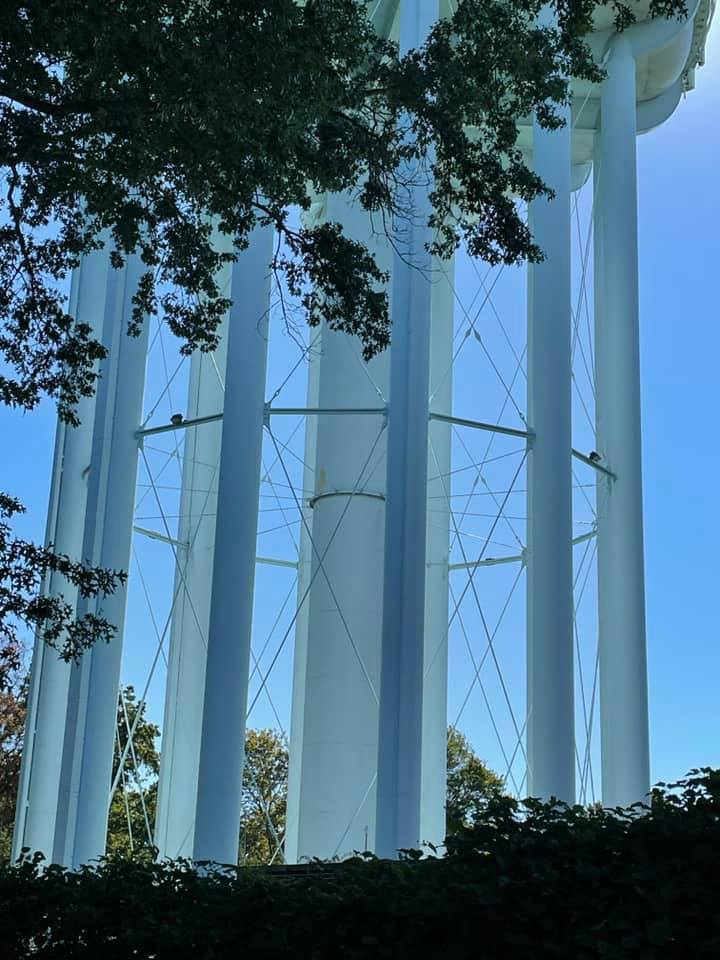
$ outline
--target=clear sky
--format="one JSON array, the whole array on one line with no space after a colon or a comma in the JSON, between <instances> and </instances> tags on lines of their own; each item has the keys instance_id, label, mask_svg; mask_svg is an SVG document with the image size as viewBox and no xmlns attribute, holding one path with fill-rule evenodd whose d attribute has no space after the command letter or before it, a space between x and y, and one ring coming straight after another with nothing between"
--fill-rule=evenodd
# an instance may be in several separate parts
<instances>
[{"instance_id":1,"label":"clear sky","mask_svg":"<svg viewBox=\"0 0 720 960\"><path fill-rule=\"evenodd\" d=\"M697 84L665 126L638 140L640 232L640 268L648 634L653 780L675 778L695 765L720 765L720 744L717 733L720 717L720 612L718 605L718 543L720 539L716 488L720 465L720 447L712 431L718 403L720 336L716 275L720 269L720 195L715 178L720 154L720 27L716 22L709 39L706 66L697 72ZM0 408L0 421L5 453L0 486L24 499L30 511L16 526L23 535L42 540L53 444L54 411L47 403L39 410L23 416ZM266 567L259 579L260 591L283 593L291 585L283 573L270 583ZM141 658L127 667L126 678L142 684ZM504 300L517 312L523 306L517 292ZM493 757L473 733L473 740L481 753ZM130 620L135 634L141 621L134 612ZM301 389L292 395L292 402L303 403ZM152 712L159 720L161 709L156 698ZM459 687L450 699L455 703L463 698ZM262 723L272 723L272 717L263 713ZM519 646L512 656L523 659ZM287 690L280 698L287 708Z\"/></svg>"},{"instance_id":2,"label":"clear sky","mask_svg":"<svg viewBox=\"0 0 720 960\"><path fill-rule=\"evenodd\" d=\"M697 84L665 126L639 139L640 277L644 422L644 474L646 529L647 595L653 773L656 778L673 777L693 765L720 765L720 612L718 592L720 521L716 504L720 463L720 448L712 432L718 409L720 338L720 303L715 282L720 265L720 194L716 182L720 153L720 24L716 20L710 32L706 66L697 71Z\"/></svg>"}]
</instances>

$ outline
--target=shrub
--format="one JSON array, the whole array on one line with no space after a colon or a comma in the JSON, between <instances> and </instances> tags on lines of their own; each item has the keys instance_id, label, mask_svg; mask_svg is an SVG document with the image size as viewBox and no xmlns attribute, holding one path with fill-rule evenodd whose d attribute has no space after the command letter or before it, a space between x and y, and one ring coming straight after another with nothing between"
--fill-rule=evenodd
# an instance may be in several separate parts
<instances>
[{"instance_id":1,"label":"shrub","mask_svg":"<svg viewBox=\"0 0 720 960\"><path fill-rule=\"evenodd\" d=\"M661 784L653 793L651 806L609 811L497 797L472 827L451 838L440 859L409 850L400 861L384 861L365 856L334 864L313 863L301 867L198 869L188 862L143 864L116 857L74 873L29 859L0 871L0 943L7 958L182 960L216 960L239 957L255 960L397 958L551 958L707 958L720 956L720 916L715 885L720 844L720 772L705 768L674 785Z\"/></svg>"}]
</instances>

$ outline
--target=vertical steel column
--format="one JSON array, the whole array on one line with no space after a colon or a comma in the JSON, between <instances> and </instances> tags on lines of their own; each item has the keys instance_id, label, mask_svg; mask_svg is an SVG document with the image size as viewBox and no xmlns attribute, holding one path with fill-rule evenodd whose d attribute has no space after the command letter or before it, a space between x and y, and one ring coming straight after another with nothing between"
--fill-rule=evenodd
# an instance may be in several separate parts
<instances>
[{"instance_id":1,"label":"vertical steel column","mask_svg":"<svg viewBox=\"0 0 720 960\"><path fill-rule=\"evenodd\" d=\"M432 420L429 425L427 535L422 753L422 787L420 839L437 845L442 843L446 835L448 637L450 508L447 496L450 492L452 429L447 423ZM452 414L453 379L452 374L453 349L454 264L454 260L444 263L435 261L436 277L431 293L430 406L433 413Z\"/></svg>"},{"instance_id":2,"label":"vertical steel column","mask_svg":"<svg viewBox=\"0 0 720 960\"><path fill-rule=\"evenodd\" d=\"M299 539L296 603L297 607L294 634L292 691L288 767L288 789L286 809L286 825L283 849L285 863L297 863L299 859L300 812L302 760L308 640L309 611L308 592L311 587L313 550L312 546L313 512L306 492L314 490L317 437L317 416L307 416L305 426L302 508L302 520ZM319 405L320 342L319 337L308 358L307 408L316 410Z\"/></svg>"},{"instance_id":3,"label":"vertical steel column","mask_svg":"<svg viewBox=\"0 0 720 960\"><path fill-rule=\"evenodd\" d=\"M393 349L391 357L384 585L376 829L376 852L383 857L396 857L398 849L417 847L420 841L420 816L422 785L422 754L428 423L432 259L425 246L433 239L427 223L430 212L428 185L409 187L406 248L395 254L392 295ZM400 11L400 52L420 46L439 15L439 2L430 0L421 4L403 0Z\"/></svg>"},{"instance_id":4,"label":"vertical steel column","mask_svg":"<svg viewBox=\"0 0 720 960\"><path fill-rule=\"evenodd\" d=\"M143 268L138 258L130 258L123 271L108 269L103 341L108 348L108 357L102 364L97 394L83 548L83 554L95 565L127 571L129 567L138 453L137 428L141 420L147 348L148 323L137 338L127 337L126 330L131 308L131 300ZM71 671L70 688L55 839L54 859L75 868L105 853L107 824L127 590L121 586L111 596L78 603L79 615L89 611L101 612L119 631L112 643L94 646Z\"/></svg>"},{"instance_id":5,"label":"vertical steel column","mask_svg":"<svg viewBox=\"0 0 720 960\"><path fill-rule=\"evenodd\" d=\"M318 415L316 427L312 506L312 584L307 601L307 640L303 688L294 690L302 699L302 734L300 770L293 769L292 790L299 773L297 849L288 848L289 858L344 855L374 843L375 788L381 629L382 559L385 507L385 440L383 415ZM365 366L357 339L323 328L319 347L317 401L319 408L383 408L388 386L388 356L382 355ZM367 243L382 268L390 265L390 246L382 237L373 237L371 216L348 196L336 195L327 197L325 219L342 224L346 236ZM293 730L292 751L298 749L297 729Z\"/></svg>"},{"instance_id":6,"label":"vertical steel column","mask_svg":"<svg viewBox=\"0 0 720 960\"><path fill-rule=\"evenodd\" d=\"M562 111L567 125L556 131L543 131L536 122L533 131L533 169L555 192L554 200L535 200L530 209L534 237L546 256L542 263L529 266L528 297L528 420L534 435L528 456L527 587L527 736L528 788L530 795L575 802L574 711L572 503L571 436L571 133L569 108Z\"/></svg>"},{"instance_id":7,"label":"vertical steel column","mask_svg":"<svg viewBox=\"0 0 720 960\"><path fill-rule=\"evenodd\" d=\"M216 529L197 798L193 858L228 864L237 863L252 622L266 372L270 276L274 234L270 227L258 227L233 269L230 316L228 329L225 398L217 502L218 523Z\"/></svg>"},{"instance_id":8,"label":"vertical steel column","mask_svg":"<svg viewBox=\"0 0 720 960\"><path fill-rule=\"evenodd\" d=\"M179 532L170 641L155 833L155 842L161 858L191 857L197 795L201 730L217 507L217 492L222 430L222 422L211 422L187 430L184 443ZM223 410L227 323L225 319L220 332L220 343L212 355L196 351L191 360L187 408L187 418L212 415ZM228 264L223 269L220 279L221 290L229 288L233 266Z\"/></svg>"},{"instance_id":9,"label":"vertical steel column","mask_svg":"<svg viewBox=\"0 0 720 960\"><path fill-rule=\"evenodd\" d=\"M630 40L621 34L613 40L601 95L601 128L599 136L599 175L602 185L594 207L601 226L596 238L596 284L600 309L596 319L597 444L606 464L616 475L614 482L601 477L598 488L598 574L602 787L603 803L609 807L643 800L649 790L649 742L644 592L644 558L642 497L636 162L636 67Z\"/></svg>"},{"instance_id":10,"label":"vertical steel column","mask_svg":"<svg viewBox=\"0 0 720 960\"><path fill-rule=\"evenodd\" d=\"M49 859L52 855L70 674L70 666L37 635L35 642L30 678L30 687L13 844L13 859L18 858L23 848L42 853ZM90 465L95 395L80 400L76 410L81 425L73 427L58 421L45 543L52 543L56 551L75 559L82 558L83 528L87 495L87 469ZM104 252L95 252L83 257L72 278L69 311L78 323L85 323L92 327L96 336L102 336L102 318L107 279L107 258ZM58 574L51 574L43 590L49 595L60 596L74 608L77 600L77 589Z\"/></svg>"}]
</instances>

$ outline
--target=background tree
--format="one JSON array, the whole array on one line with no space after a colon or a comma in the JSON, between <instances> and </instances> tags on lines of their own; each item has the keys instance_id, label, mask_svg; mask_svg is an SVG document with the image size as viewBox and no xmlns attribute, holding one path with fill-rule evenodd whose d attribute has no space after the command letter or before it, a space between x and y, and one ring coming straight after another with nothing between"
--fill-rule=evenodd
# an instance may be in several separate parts
<instances>
[{"instance_id":1,"label":"background tree","mask_svg":"<svg viewBox=\"0 0 720 960\"><path fill-rule=\"evenodd\" d=\"M243 813L241 828L241 862L254 863L283 862L280 844L284 837L286 822L288 747L283 737L274 730L248 730L246 740L246 767L244 776ZM477 756L466 736L451 724L447 732L447 773L446 830L448 835L456 834L464 827L471 827L490 801L506 793L504 781Z\"/></svg>"},{"instance_id":2,"label":"background tree","mask_svg":"<svg viewBox=\"0 0 720 960\"><path fill-rule=\"evenodd\" d=\"M162 313L184 352L215 347L218 322L229 306L216 284L218 267L231 256L218 253L211 244L211 219L243 250L256 223L273 224L282 239L273 262L311 325L322 321L360 337L366 358L388 345L390 332L383 276L366 247L344 236L338 223L295 227L291 209L307 210L315 193L355 189L360 203L398 239L410 182L431 182L433 251L447 257L463 240L471 254L493 263L542 258L512 197L527 201L549 193L516 148L516 121L534 111L540 124L551 129L561 123L552 105L568 100L567 76L597 80L603 75L581 38L590 26L596 0L554 0L559 29L536 26L544 0L459 0L452 18L436 25L424 46L404 56L372 30L364 0L272 0L216 0L212 3L145 0L8 0L0 9L0 303L0 402L31 410L44 395L56 399L60 418L75 423L75 403L95 389L95 361L105 353L88 325L74 322L67 312L64 282L83 254L107 244L115 267L137 252L146 268L134 300L130 334L137 334L144 317ZM7 521L21 506L6 496L0 502L0 621L11 643L19 620L72 656L113 628L101 619L85 621L74 644L72 609L37 597L45 573L59 568L89 596L111 590L119 583L119 571L94 571L9 536ZM651 12L672 16L685 8L683 0L650 0ZM635 4L612 1L620 26L632 21Z\"/></svg>"},{"instance_id":3,"label":"background tree","mask_svg":"<svg viewBox=\"0 0 720 960\"><path fill-rule=\"evenodd\" d=\"M10 855L25 724L28 684L28 674L23 668L23 658L21 649L7 646L0 652L0 862L6 862Z\"/></svg>"},{"instance_id":4,"label":"background tree","mask_svg":"<svg viewBox=\"0 0 720 960\"><path fill-rule=\"evenodd\" d=\"M451 724L448 728L447 743L447 787L446 810L446 831L448 835L455 835L464 827L471 827L487 806L488 801L506 793L503 779L493 771L477 756L466 736Z\"/></svg>"},{"instance_id":5,"label":"background tree","mask_svg":"<svg viewBox=\"0 0 720 960\"><path fill-rule=\"evenodd\" d=\"M126 685L118 701L117 730L113 768L113 783L124 755L123 768L110 807L108 827L108 851L143 858L152 856L160 756L157 745L161 729L146 718L146 704L139 703L133 685ZM284 862L283 847L286 825L288 766L288 745L283 735L274 729L250 729L246 731L240 847L240 862L254 865ZM27 699L28 675L19 651L15 660L7 660L5 690L0 695L0 862L9 860L23 741ZM447 833L451 836L472 825L490 800L504 794L504 781L480 760L465 735L453 726L449 726L447 744ZM128 730L133 730L132 751L128 746Z\"/></svg>"},{"instance_id":6,"label":"background tree","mask_svg":"<svg viewBox=\"0 0 720 960\"><path fill-rule=\"evenodd\" d=\"M283 846L286 822L288 764L288 746L283 736L273 729L246 730L240 845L240 862L250 864L284 863Z\"/></svg>"},{"instance_id":7,"label":"background tree","mask_svg":"<svg viewBox=\"0 0 720 960\"><path fill-rule=\"evenodd\" d=\"M246 730L245 751L246 760L243 781L240 862L252 864L282 863L287 799L288 747L281 734L271 729L251 729ZM154 830L157 799L157 781L160 759L156 744L160 729L145 719L145 705L139 708L133 687L124 687L125 708L130 728L138 721L132 738L137 768L131 751L127 751L123 774L111 805L108 830L108 851L143 856L151 852L152 843L148 841L148 828L152 837ZM115 779L119 759L127 745L127 727L123 705L119 700L116 748L113 775Z\"/></svg>"},{"instance_id":8,"label":"background tree","mask_svg":"<svg viewBox=\"0 0 720 960\"><path fill-rule=\"evenodd\" d=\"M54 551L52 545L41 547L12 535L10 520L25 509L19 501L0 492L0 661L14 658L21 645L18 627L23 624L41 637L67 660L74 659L95 642L109 642L116 630L102 615L87 613L77 619L74 607L60 595L50 596L41 590L50 574L59 574L76 587L80 597L105 596L126 580L124 572L91 567ZM13 677L0 667L0 691L10 689L5 684Z\"/></svg>"},{"instance_id":9,"label":"background tree","mask_svg":"<svg viewBox=\"0 0 720 960\"><path fill-rule=\"evenodd\" d=\"M113 780L117 772L119 759L127 744L127 720L131 729L136 722L133 738L134 755L128 750L119 784L111 802L108 831L108 851L139 855L150 852L152 845L148 840L145 813L152 831L154 824L157 795L157 777L159 770L159 755L156 741L160 734L159 728L145 718L145 704L139 707L133 685L123 687L123 697L118 700L117 731L113 769ZM23 652L18 650L13 660L7 657L0 664L3 681L0 691L0 863L10 859L21 760L24 741L29 676Z\"/></svg>"},{"instance_id":10,"label":"background tree","mask_svg":"<svg viewBox=\"0 0 720 960\"><path fill-rule=\"evenodd\" d=\"M156 742L160 735L160 728L146 719L146 703L138 703L133 685L128 685L122 688L118 703L115 748L113 767L113 783L116 778L121 758L124 758L118 786L113 796L109 812L107 842L108 852L130 855L152 855L160 757ZM128 747L129 731L132 731L132 744Z\"/></svg>"},{"instance_id":11,"label":"background tree","mask_svg":"<svg viewBox=\"0 0 720 960\"><path fill-rule=\"evenodd\" d=\"M126 749L128 727L135 728L133 736L134 760L132 751L127 750L123 773L111 804L108 828L108 851L143 857L152 853L152 844L147 837L153 837L157 802L157 782L160 760L156 742L161 730L145 718L145 704L139 707L132 685L124 688L125 711L119 700L115 759L113 769L113 780L117 773L119 758ZM246 762L243 781L240 862L250 864L282 863L287 799L288 751L284 738L276 731L269 729L256 730L251 728L246 730L245 751Z\"/></svg>"},{"instance_id":12,"label":"background tree","mask_svg":"<svg viewBox=\"0 0 720 960\"><path fill-rule=\"evenodd\" d=\"M146 718L146 703L139 703L133 685L126 685L118 701L116 735L112 774L114 783L123 756L122 772L110 806L107 839L108 852L142 858L152 857L160 760L157 741L160 736L160 728ZM277 731L247 729L246 734L246 761L242 807L241 861L250 864L281 863L286 816L288 753L286 741ZM10 859L21 760L24 740L29 673L21 650L13 655L7 654L0 662L0 676L3 682L0 691L0 864ZM132 751L128 746L128 729L133 730Z\"/></svg>"}]
</instances>

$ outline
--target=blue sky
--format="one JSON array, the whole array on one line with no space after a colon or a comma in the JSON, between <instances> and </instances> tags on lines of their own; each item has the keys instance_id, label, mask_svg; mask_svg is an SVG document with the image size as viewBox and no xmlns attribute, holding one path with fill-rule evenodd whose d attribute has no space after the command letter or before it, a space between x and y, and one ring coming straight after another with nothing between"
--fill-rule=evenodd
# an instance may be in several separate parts
<instances>
[{"instance_id":1,"label":"blue sky","mask_svg":"<svg viewBox=\"0 0 720 960\"><path fill-rule=\"evenodd\" d=\"M714 180L720 148L720 28L716 23L709 40L706 66L697 72L697 84L665 126L638 140L639 184L647 601L653 779L671 779L698 765L720 765L720 744L716 733L720 717L720 612L717 601L718 544L720 533L715 491L720 467L720 449L713 434L719 379L720 329L716 278L719 258L720 193ZM20 496L30 509L16 527L25 536L42 540L53 444L54 410L46 403L38 411L23 415L0 408L0 428L6 444L1 488ZM522 329L524 304L521 273L517 270L497 287L497 302L509 325ZM266 567L259 573L260 619L271 622L273 596L283 596L292 585L286 574L273 574ZM502 764L487 736L480 703L471 698L464 720L477 749L498 767ZM129 644L124 676L140 686L153 650ZM506 669L520 682L522 620L519 614L509 617L515 642L505 648ZM146 544L148 563L165 564L165 574L153 573L156 592L167 592L170 568L162 547ZM287 713L290 663L288 646L279 662L279 712ZM458 271L458 290L468 304L477 285L467 265ZM130 623L135 638L148 628L137 597L131 602ZM274 362L279 381L294 347L283 338ZM476 394L471 412L467 395L458 396L458 413L485 419ZM285 392L286 402L303 404L302 370ZM459 658L451 701L454 710L465 696ZM153 686L152 715L161 717L162 681L159 673ZM256 723L273 724L272 715L266 705ZM182 409L181 377L172 403ZM503 588L498 581L488 589L499 598ZM477 384L477 369L468 374ZM515 423L510 411L504 422ZM456 442L454 453L464 457Z\"/></svg>"},{"instance_id":2,"label":"blue sky","mask_svg":"<svg viewBox=\"0 0 720 960\"><path fill-rule=\"evenodd\" d=\"M720 449L712 434L718 407L720 336L720 310L716 282L720 258L720 193L715 185L720 149L720 27L716 19L709 37L706 66L697 72L697 84L665 126L639 139L640 279L641 304L647 595L653 776L659 778L674 777L694 765L720 765L720 691L720 609L718 605L718 548L720 524L716 502Z\"/></svg>"}]
</instances>

